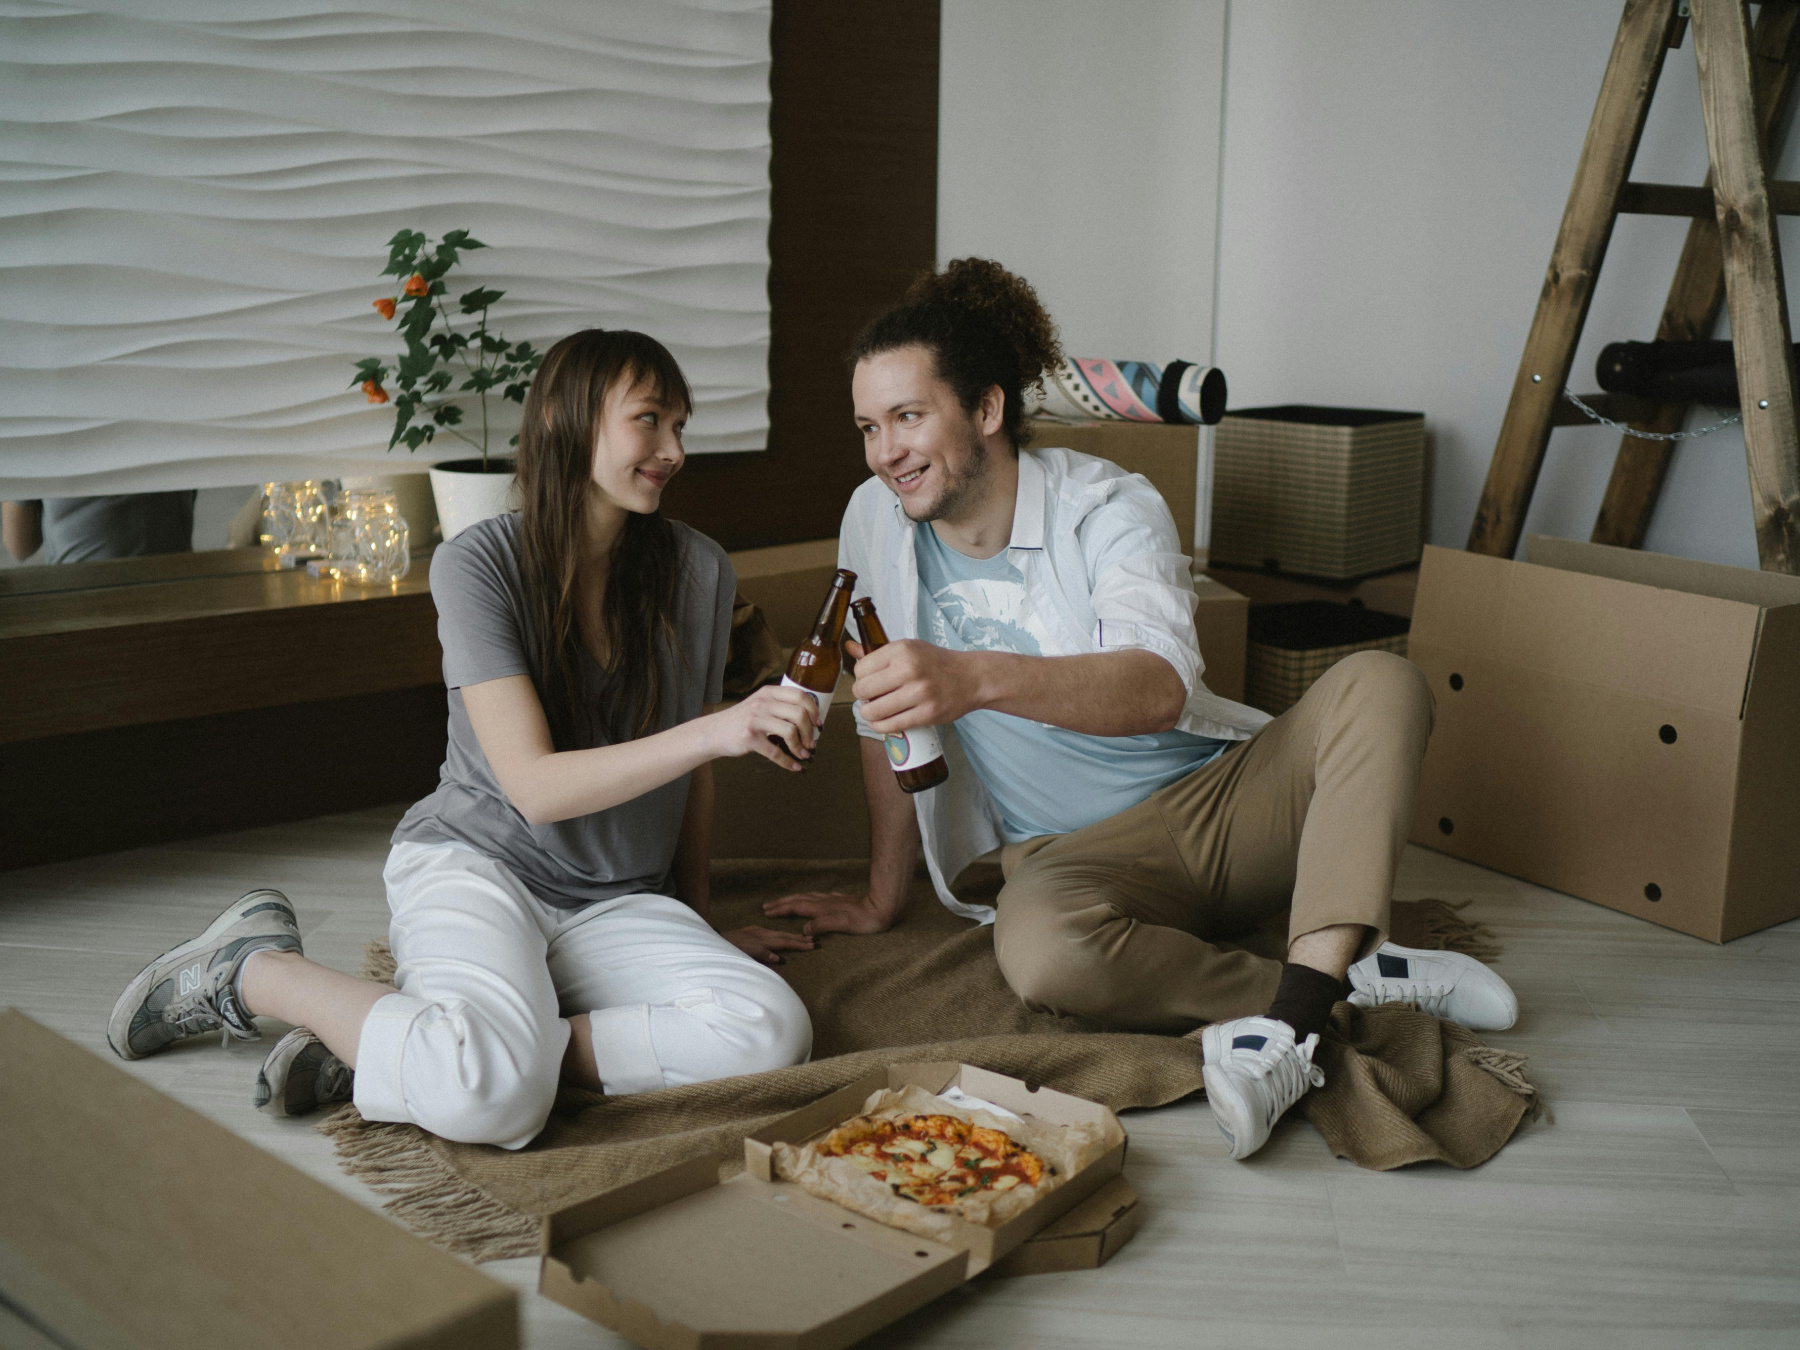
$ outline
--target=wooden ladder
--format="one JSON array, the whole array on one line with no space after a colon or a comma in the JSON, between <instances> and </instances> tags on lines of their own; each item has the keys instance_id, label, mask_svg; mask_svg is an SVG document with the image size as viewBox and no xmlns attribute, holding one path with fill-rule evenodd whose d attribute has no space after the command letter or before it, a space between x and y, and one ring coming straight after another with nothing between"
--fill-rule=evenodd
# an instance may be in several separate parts
<instances>
[{"instance_id":1,"label":"wooden ladder","mask_svg":"<svg viewBox=\"0 0 1800 1350\"><path fill-rule=\"evenodd\" d=\"M1760 563L1764 570L1800 574L1800 442L1793 354L1775 216L1800 213L1800 183L1769 182L1768 163L1786 127L1800 51L1800 2L1767 0L1752 32L1745 0L1627 0L1468 542L1469 550L1509 557L1516 551L1553 426L1587 423L1563 395L1614 224L1620 212L1693 217L1657 334L1661 340L1708 338L1723 300L1729 308ZM1629 174L1667 51L1680 45L1691 17L1710 167L1705 187L1694 188L1629 182ZM1597 542L1641 548L1675 444L1624 435L1592 537ZM1584 398L1596 409L1645 432L1671 433L1680 427L1687 405L1600 394Z\"/></svg>"}]
</instances>

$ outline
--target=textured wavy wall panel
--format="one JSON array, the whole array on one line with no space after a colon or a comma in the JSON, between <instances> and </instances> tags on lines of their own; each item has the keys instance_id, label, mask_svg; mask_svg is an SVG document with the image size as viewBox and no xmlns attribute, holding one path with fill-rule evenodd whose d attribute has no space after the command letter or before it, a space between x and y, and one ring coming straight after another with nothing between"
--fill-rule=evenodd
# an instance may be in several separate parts
<instances>
[{"instance_id":1,"label":"textured wavy wall panel","mask_svg":"<svg viewBox=\"0 0 1800 1350\"><path fill-rule=\"evenodd\" d=\"M384 451L392 416L346 388L352 358L394 351L391 329L369 306L393 284L377 276L395 230L468 228L490 246L465 261L466 278L507 291L493 318L510 338L545 342L586 325L642 327L667 341L689 374L698 400L687 443L695 452L762 448L767 434L769 4L763 0L384 0L352 11L313 0L120 0L110 8L0 0L0 496L235 484L314 471L369 472L408 462ZM441 441L414 459L459 457L461 442Z\"/></svg>"}]
</instances>

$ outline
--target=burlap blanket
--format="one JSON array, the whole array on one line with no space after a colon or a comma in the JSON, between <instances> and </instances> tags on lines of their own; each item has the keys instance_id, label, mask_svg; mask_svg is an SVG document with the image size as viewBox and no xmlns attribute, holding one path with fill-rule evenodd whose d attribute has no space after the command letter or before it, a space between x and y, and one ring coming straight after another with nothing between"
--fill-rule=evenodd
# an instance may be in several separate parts
<instances>
[{"instance_id":1,"label":"burlap blanket","mask_svg":"<svg viewBox=\"0 0 1800 1350\"><path fill-rule=\"evenodd\" d=\"M335 1141L341 1165L390 1197L386 1207L426 1237L484 1261L534 1253L541 1215L702 1153L740 1162L742 1136L880 1066L905 1061L962 1061L1100 1101L1117 1110L1164 1105L1202 1088L1202 1051L1197 1038L1103 1032L1083 1020L1033 1013L1006 986L994 961L991 933L945 911L921 880L900 926L880 936L826 938L814 952L789 954L782 970L812 1013L816 1043L811 1063L775 1072L625 1097L565 1091L541 1137L520 1152L448 1142L409 1125L369 1123L345 1105L318 1126ZM1306 1115L1337 1155L1380 1170L1431 1160L1470 1168L1501 1148L1537 1104L1520 1056L1483 1046L1466 1030L1409 1008L1362 1010L1340 1003L1319 1057L1328 1085L1305 1098ZM715 878L715 919L727 928L762 920L760 901L796 889L851 889L867 877L864 868L749 863L723 867ZM1484 930L1463 921L1442 901L1396 906L1395 939L1409 946L1454 947L1485 958L1497 950ZM1279 954L1280 928L1243 944Z\"/></svg>"}]
</instances>

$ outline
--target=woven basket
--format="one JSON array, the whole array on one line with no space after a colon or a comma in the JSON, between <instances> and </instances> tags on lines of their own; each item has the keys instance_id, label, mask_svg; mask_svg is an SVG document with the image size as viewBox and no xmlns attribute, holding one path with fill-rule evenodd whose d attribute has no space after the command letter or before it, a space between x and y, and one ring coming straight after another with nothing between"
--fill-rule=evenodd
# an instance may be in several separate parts
<instances>
[{"instance_id":1,"label":"woven basket","mask_svg":"<svg viewBox=\"0 0 1800 1350\"><path fill-rule=\"evenodd\" d=\"M1298 702L1316 680L1341 659L1361 651L1384 651L1406 656L1409 621L1402 617L1323 600L1251 606L1246 661L1246 703L1277 716Z\"/></svg>"},{"instance_id":2,"label":"woven basket","mask_svg":"<svg viewBox=\"0 0 1800 1350\"><path fill-rule=\"evenodd\" d=\"M1423 517L1424 422L1422 413L1288 405L1230 412L1218 425L1214 439L1214 474L1210 558L1215 563L1256 567L1330 579L1349 579L1416 563L1421 553Z\"/></svg>"}]
</instances>

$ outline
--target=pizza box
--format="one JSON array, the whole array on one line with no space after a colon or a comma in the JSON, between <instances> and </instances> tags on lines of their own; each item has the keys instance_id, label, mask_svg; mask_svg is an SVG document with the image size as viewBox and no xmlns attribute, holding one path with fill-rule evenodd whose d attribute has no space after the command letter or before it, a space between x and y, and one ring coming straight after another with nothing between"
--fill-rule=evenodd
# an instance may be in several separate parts
<instances>
[{"instance_id":1,"label":"pizza box","mask_svg":"<svg viewBox=\"0 0 1800 1350\"><path fill-rule=\"evenodd\" d=\"M1124 1131L1111 1111L1092 1102L963 1064L937 1063L889 1065L745 1138L745 1171L722 1182L715 1157L697 1158L551 1214L543 1224L539 1292L651 1350L838 1350L884 1327L995 1264L1119 1176L1126 1149ZM1057 1123L1102 1122L1119 1138L1110 1150L998 1230L957 1222L955 1242L942 1244L875 1222L772 1176L772 1144L803 1142L859 1113L870 1093L911 1084L937 1094L957 1086L970 1096Z\"/></svg>"},{"instance_id":2,"label":"pizza box","mask_svg":"<svg viewBox=\"0 0 1800 1350\"><path fill-rule=\"evenodd\" d=\"M261 1350L511 1350L519 1345L517 1295L509 1288L148 1085L118 1064L66 1039L14 1009L0 1014L0 1345L161 1348L257 1347Z\"/></svg>"},{"instance_id":3,"label":"pizza box","mask_svg":"<svg viewBox=\"0 0 1800 1350\"><path fill-rule=\"evenodd\" d=\"M1052 1224L1039 1231L987 1271L989 1277L1009 1277L1097 1268L1105 1263L1137 1232L1142 1216L1137 1194L1122 1174L1105 1183L1101 1189Z\"/></svg>"}]
</instances>

